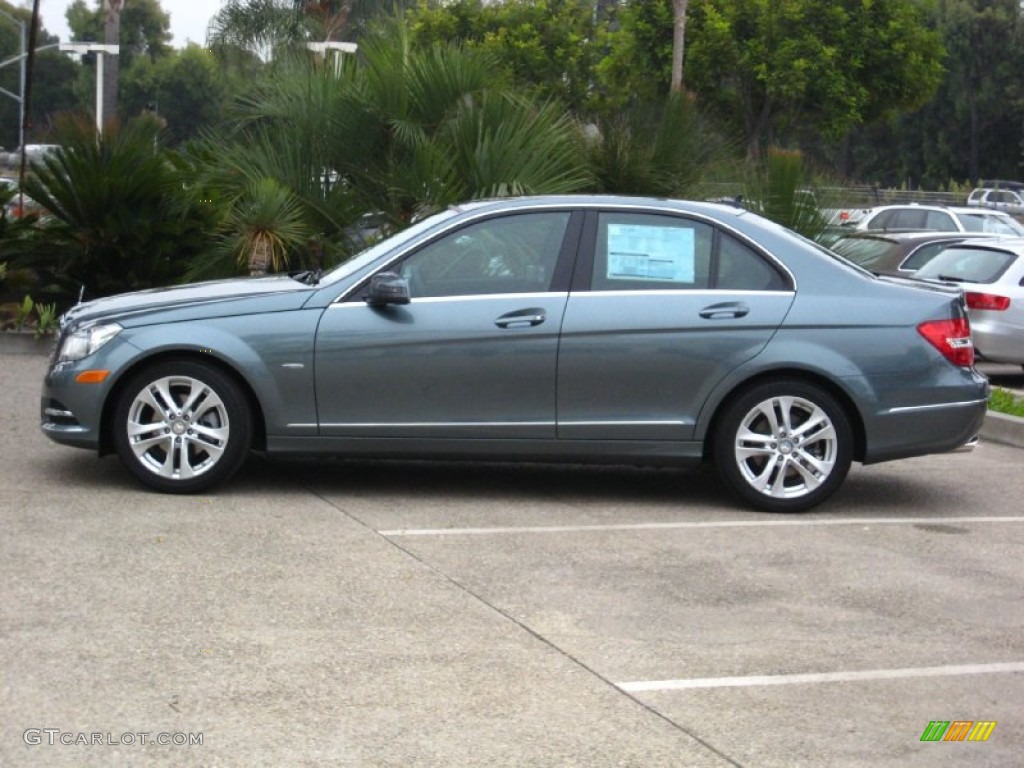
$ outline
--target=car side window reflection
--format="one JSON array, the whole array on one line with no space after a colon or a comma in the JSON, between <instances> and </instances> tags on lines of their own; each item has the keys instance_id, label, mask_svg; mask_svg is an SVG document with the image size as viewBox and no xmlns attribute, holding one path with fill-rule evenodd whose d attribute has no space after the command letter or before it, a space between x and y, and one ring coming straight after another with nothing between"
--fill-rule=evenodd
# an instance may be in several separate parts
<instances>
[{"instance_id":1,"label":"car side window reflection","mask_svg":"<svg viewBox=\"0 0 1024 768\"><path fill-rule=\"evenodd\" d=\"M428 245L404 260L396 271L409 280L411 298L543 292L549 289L570 217L567 211L517 214L481 221L460 229Z\"/></svg>"}]
</instances>

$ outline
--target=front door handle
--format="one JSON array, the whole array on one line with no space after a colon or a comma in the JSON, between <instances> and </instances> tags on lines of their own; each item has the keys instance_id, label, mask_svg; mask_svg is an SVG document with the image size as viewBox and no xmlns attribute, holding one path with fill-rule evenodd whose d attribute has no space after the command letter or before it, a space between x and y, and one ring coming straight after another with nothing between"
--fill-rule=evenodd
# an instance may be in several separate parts
<instances>
[{"instance_id":1,"label":"front door handle","mask_svg":"<svg viewBox=\"0 0 1024 768\"><path fill-rule=\"evenodd\" d=\"M539 308L529 308L506 313L495 320L495 325L501 328L506 329L532 327L542 324L546 319L546 315L543 309Z\"/></svg>"},{"instance_id":2,"label":"front door handle","mask_svg":"<svg viewBox=\"0 0 1024 768\"><path fill-rule=\"evenodd\" d=\"M699 312L700 317L706 319L734 319L741 318L747 315L750 311L748 306L739 302L724 302L706 307Z\"/></svg>"}]
</instances>

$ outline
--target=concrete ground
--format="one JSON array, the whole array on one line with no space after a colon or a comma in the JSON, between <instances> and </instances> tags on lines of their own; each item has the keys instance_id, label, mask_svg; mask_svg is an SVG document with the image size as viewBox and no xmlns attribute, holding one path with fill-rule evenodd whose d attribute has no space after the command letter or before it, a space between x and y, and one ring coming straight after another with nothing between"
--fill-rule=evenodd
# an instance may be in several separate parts
<instances>
[{"instance_id":1,"label":"concrete ground","mask_svg":"<svg viewBox=\"0 0 1024 768\"><path fill-rule=\"evenodd\" d=\"M1020 449L985 443L974 452L856 468L836 498L814 513L791 517L753 513L736 506L710 471L330 461L274 463L254 458L230 486L197 498L164 496L141 490L115 460L51 444L38 432L37 415L43 357L0 355L0 527L0 766L395 766L636 766L1011 766L1024 754L1024 484ZM921 742L922 733L934 721L996 721L988 742Z\"/></svg>"}]
</instances>

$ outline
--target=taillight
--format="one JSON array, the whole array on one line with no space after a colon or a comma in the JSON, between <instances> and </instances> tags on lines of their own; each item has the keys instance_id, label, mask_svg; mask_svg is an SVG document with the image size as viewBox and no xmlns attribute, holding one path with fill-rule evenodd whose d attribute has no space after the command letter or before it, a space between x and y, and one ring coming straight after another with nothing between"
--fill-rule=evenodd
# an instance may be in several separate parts
<instances>
[{"instance_id":1,"label":"taillight","mask_svg":"<svg viewBox=\"0 0 1024 768\"><path fill-rule=\"evenodd\" d=\"M1004 311L1010 306L1010 298L994 294L973 292L969 291L965 294L968 309Z\"/></svg>"},{"instance_id":2,"label":"taillight","mask_svg":"<svg viewBox=\"0 0 1024 768\"><path fill-rule=\"evenodd\" d=\"M917 326L918 332L947 358L952 363L959 366L968 367L974 365L974 351L969 322L967 317L952 319L928 321Z\"/></svg>"}]
</instances>

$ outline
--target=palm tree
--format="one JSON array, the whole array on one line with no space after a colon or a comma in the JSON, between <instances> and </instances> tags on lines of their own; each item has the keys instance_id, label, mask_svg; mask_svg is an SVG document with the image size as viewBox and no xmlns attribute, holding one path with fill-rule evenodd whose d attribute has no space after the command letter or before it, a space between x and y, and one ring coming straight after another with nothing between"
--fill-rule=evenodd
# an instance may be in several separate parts
<instances>
[{"instance_id":1,"label":"palm tree","mask_svg":"<svg viewBox=\"0 0 1024 768\"><path fill-rule=\"evenodd\" d=\"M634 105L597 121L595 135L590 139L589 154L597 181L597 192L667 196L688 196L710 169L722 161L729 151L729 146L699 112L693 101L683 94L672 94L666 102L660 104Z\"/></svg>"},{"instance_id":2,"label":"palm tree","mask_svg":"<svg viewBox=\"0 0 1024 768\"><path fill-rule=\"evenodd\" d=\"M684 90L683 69L685 42L685 30L688 0L673 0L674 23L673 30L672 70L671 74L670 89L672 93L680 93Z\"/></svg>"},{"instance_id":3,"label":"palm tree","mask_svg":"<svg viewBox=\"0 0 1024 768\"><path fill-rule=\"evenodd\" d=\"M239 199L233 201L225 226L227 233L222 241L221 249L236 256L240 264L247 267L251 276L265 275L268 270L276 272L288 269L288 253L307 241L308 235L299 201L279 182L268 176L250 185Z\"/></svg>"},{"instance_id":4,"label":"palm tree","mask_svg":"<svg viewBox=\"0 0 1024 768\"><path fill-rule=\"evenodd\" d=\"M211 22L209 36L210 45L221 52L231 48L252 51L265 60L273 59L281 50L303 46L307 41L350 40L373 18L394 9L398 10L410 4L413 0L227 0Z\"/></svg>"},{"instance_id":5,"label":"palm tree","mask_svg":"<svg viewBox=\"0 0 1024 768\"><path fill-rule=\"evenodd\" d=\"M827 222L811 189L812 179L803 155L798 151L770 147L763 160L754 167L746 186L746 198L750 206L766 217L811 239L815 239L825 231Z\"/></svg>"},{"instance_id":6,"label":"palm tree","mask_svg":"<svg viewBox=\"0 0 1024 768\"><path fill-rule=\"evenodd\" d=\"M364 36L357 58L348 57L341 69L320 66L307 54L282 55L250 95L238 103L232 130L210 137L195 151L193 185L196 195L216 202L232 240L241 229L242 217L232 209L262 178L272 179L289 192L293 205L276 209L292 233L279 241L279 253L287 253L290 267L308 266L305 242L323 242L328 262L342 257L347 250L343 231L367 211L383 215L396 230L422 213L468 198L514 194L579 191L592 184L576 123L558 106L507 87L491 61L454 45L415 49L402 22L394 20ZM193 275L211 275L233 267L222 255L192 267Z\"/></svg>"},{"instance_id":7,"label":"palm tree","mask_svg":"<svg viewBox=\"0 0 1024 768\"><path fill-rule=\"evenodd\" d=\"M26 179L25 190L50 213L46 221L41 222L18 265L46 271L52 280L63 285L67 296L76 295L83 284L90 297L174 283L182 277L188 259L208 245L206 212L201 206L179 205L180 180L175 176L168 155L158 147L159 123L148 116L123 123L111 121L100 136L91 118L82 115L60 119L54 133L62 148L34 164L32 176Z\"/></svg>"}]
</instances>

